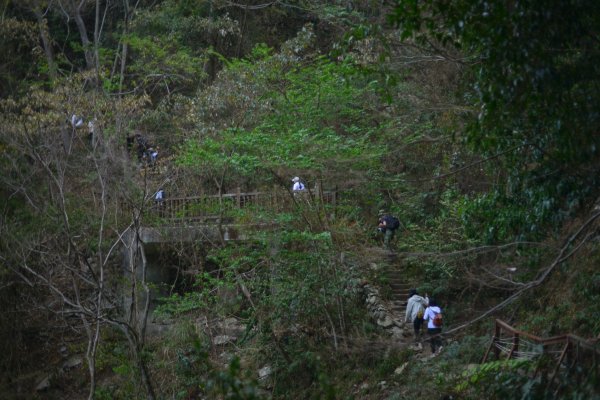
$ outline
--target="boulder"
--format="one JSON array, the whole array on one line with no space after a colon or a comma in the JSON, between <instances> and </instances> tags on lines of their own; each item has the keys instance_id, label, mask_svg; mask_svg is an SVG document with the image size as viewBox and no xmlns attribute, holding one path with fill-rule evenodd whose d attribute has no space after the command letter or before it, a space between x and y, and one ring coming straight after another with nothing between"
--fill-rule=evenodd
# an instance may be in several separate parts
<instances>
[{"instance_id":1,"label":"boulder","mask_svg":"<svg viewBox=\"0 0 600 400\"><path fill-rule=\"evenodd\" d=\"M65 370L69 370L79 366L83 364L83 360L81 357L77 356L73 356L69 358L62 364L62 369Z\"/></svg>"},{"instance_id":2,"label":"boulder","mask_svg":"<svg viewBox=\"0 0 600 400\"><path fill-rule=\"evenodd\" d=\"M272 370L271 366L267 365L258 370L259 379L262 380L266 379L267 378L272 374Z\"/></svg>"},{"instance_id":3,"label":"boulder","mask_svg":"<svg viewBox=\"0 0 600 400\"><path fill-rule=\"evenodd\" d=\"M377 325L378 325L384 328L388 328L394 325L393 321L390 317L386 315L385 317L377 320Z\"/></svg>"},{"instance_id":4,"label":"boulder","mask_svg":"<svg viewBox=\"0 0 600 400\"><path fill-rule=\"evenodd\" d=\"M212 339L213 344L219 346L219 345L223 345L235 342L236 338L228 335L217 335Z\"/></svg>"},{"instance_id":5,"label":"boulder","mask_svg":"<svg viewBox=\"0 0 600 400\"><path fill-rule=\"evenodd\" d=\"M391 328L391 334L393 338L398 340L403 339L404 335L404 330L395 326Z\"/></svg>"},{"instance_id":6,"label":"boulder","mask_svg":"<svg viewBox=\"0 0 600 400\"><path fill-rule=\"evenodd\" d=\"M217 327L222 331L220 332L224 335L235 337L236 339L240 337L246 330L246 326L238 321L236 318L228 318L224 320L217 323Z\"/></svg>"},{"instance_id":7,"label":"boulder","mask_svg":"<svg viewBox=\"0 0 600 400\"><path fill-rule=\"evenodd\" d=\"M38 391L44 391L50 388L50 375L48 375L42 379L36 386L35 390Z\"/></svg>"},{"instance_id":8,"label":"boulder","mask_svg":"<svg viewBox=\"0 0 600 400\"><path fill-rule=\"evenodd\" d=\"M395 369L394 374L399 375L401 375L404 371L408 365L408 362L406 362L399 367Z\"/></svg>"}]
</instances>

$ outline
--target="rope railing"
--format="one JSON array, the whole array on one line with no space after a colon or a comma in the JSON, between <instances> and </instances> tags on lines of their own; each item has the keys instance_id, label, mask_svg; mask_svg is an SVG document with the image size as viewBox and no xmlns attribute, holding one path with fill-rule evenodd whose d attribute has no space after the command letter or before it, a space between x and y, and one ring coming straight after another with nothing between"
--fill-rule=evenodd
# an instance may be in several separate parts
<instances>
[{"instance_id":1,"label":"rope railing","mask_svg":"<svg viewBox=\"0 0 600 400\"><path fill-rule=\"evenodd\" d=\"M495 324L495 331L490 344L483 358L482 363L487 362L490 354L494 353L496 360L500 360L503 356L507 359L521 359L534 360L539 359L543 356L548 356L555 359L556 363L549 378L549 384L551 384L562 365L570 369L577 364L597 371L600 358L600 348L597 339L587 340L572 334L568 334L544 338L516 329L502 320L496 319ZM535 372L535 374L539 373L539 364Z\"/></svg>"}]
</instances>

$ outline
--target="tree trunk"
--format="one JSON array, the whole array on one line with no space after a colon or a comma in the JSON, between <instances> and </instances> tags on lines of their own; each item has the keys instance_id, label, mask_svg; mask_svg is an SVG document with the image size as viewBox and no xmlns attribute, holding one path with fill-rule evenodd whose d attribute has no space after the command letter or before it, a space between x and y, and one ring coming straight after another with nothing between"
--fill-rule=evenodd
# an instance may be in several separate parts
<instances>
[{"instance_id":1,"label":"tree trunk","mask_svg":"<svg viewBox=\"0 0 600 400\"><path fill-rule=\"evenodd\" d=\"M37 22L44 51L48 65L48 72L51 79L54 80L56 77L56 65L54 61L54 56L51 42L46 21L43 17L43 15L37 2L34 6L34 12Z\"/></svg>"},{"instance_id":2,"label":"tree trunk","mask_svg":"<svg viewBox=\"0 0 600 400\"><path fill-rule=\"evenodd\" d=\"M100 74L99 53L100 31L100 0L96 0L95 9L95 14L94 37L94 60L95 64L94 66L96 74L97 85L100 86Z\"/></svg>"},{"instance_id":3,"label":"tree trunk","mask_svg":"<svg viewBox=\"0 0 600 400\"><path fill-rule=\"evenodd\" d=\"M86 64L87 69L93 69L95 66L92 43L89 39L85 23L81 15L81 8L83 4L83 0L79 5L75 5L72 0L70 2L73 13L73 17L79 32L84 53Z\"/></svg>"}]
</instances>

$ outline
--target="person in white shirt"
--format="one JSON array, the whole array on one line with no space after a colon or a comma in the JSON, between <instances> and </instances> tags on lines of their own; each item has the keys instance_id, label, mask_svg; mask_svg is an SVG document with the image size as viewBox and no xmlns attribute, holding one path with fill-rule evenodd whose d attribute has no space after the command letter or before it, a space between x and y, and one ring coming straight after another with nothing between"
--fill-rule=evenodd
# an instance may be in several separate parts
<instances>
[{"instance_id":1,"label":"person in white shirt","mask_svg":"<svg viewBox=\"0 0 600 400\"><path fill-rule=\"evenodd\" d=\"M161 217L164 213L165 204L164 199L165 201L165 195L164 191L161 187L156 193L154 199L156 205L158 209L159 214Z\"/></svg>"},{"instance_id":2,"label":"person in white shirt","mask_svg":"<svg viewBox=\"0 0 600 400\"><path fill-rule=\"evenodd\" d=\"M71 118L70 122L73 128L78 128L82 126L83 124L83 119L75 114L74 113L71 117Z\"/></svg>"},{"instance_id":3,"label":"person in white shirt","mask_svg":"<svg viewBox=\"0 0 600 400\"><path fill-rule=\"evenodd\" d=\"M417 290L413 288L414 289L410 289L409 296L406 309L405 318L405 323L412 322L414 331L415 341L418 341L419 339L421 327L423 323L424 312L429 303L429 300L427 296L423 297L418 294Z\"/></svg>"},{"instance_id":4,"label":"person in white shirt","mask_svg":"<svg viewBox=\"0 0 600 400\"><path fill-rule=\"evenodd\" d=\"M435 354L437 349L441 348L441 339L440 334L442 330L441 325L441 319L438 322L440 325L437 325L435 321L437 321L436 316L442 314L441 308L437 304L436 300L432 298L429 301L429 306L425 310L423 319L427 322L427 331L430 338L431 350L432 354Z\"/></svg>"},{"instance_id":5,"label":"person in white shirt","mask_svg":"<svg viewBox=\"0 0 600 400\"><path fill-rule=\"evenodd\" d=\"M299 177L294 177L292 180L293 184L292 191L297 192L306 190L305 189L305 185L301 182Z\"/></svg>"}]
</instances>

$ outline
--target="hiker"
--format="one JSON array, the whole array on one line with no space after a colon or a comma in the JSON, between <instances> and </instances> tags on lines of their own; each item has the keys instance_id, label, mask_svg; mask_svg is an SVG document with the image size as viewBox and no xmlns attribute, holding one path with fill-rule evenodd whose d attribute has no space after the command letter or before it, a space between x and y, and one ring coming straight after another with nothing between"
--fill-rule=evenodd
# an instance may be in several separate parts
<instances>
[{"instance_id":1,"label":"hiker","mask_svg":"<svg viewBox=\"0 0 600 400\"><path fill-rule=\"evenodd\" d=\"M156 164L158 156L158 151L159 147L157 145L156 149L152 148L151 147L148 151L150 156L150 163L153 168Z\"/></svg>"},{"instance_id":2,"label":"hiker","mask_svg":"<svg viewBox=\"0 0 600 400\"><path fill-rule=\"evenodd\" d=\"M78 128L82 126L83 124L83 119L75 114L74 113L71 117L71 118L70 122L73 128Z\"/></svg>"},{"instance_id":3,"label":"hiker","mask_svg":"<svg viewBox=\"0 0 600 400\"><path fill-rule=\"evenodd\" d=\"M138 161L143 162L141 161L145 161L146 156L146 152L148 148L148 143L144 137L139 133L135 133L135 140L137 144L137 151Z\"/></svg>"},{"instance_id":4,"label":"hiker","mask_svg":"<svg viewBox=\"0 0 600 400\"><path fill-rule=\"evenodd\" d=\"M379 213L378 227L378 231L384 234L384 245L386 249L390 250L390 243L394 236L396 231L400 225L398 218L388 214L386 214L384 210L380 210Z\"/></svg>"},{"instance_id":5,"label":"hiker","mask_svg":"<svg viewBox=\"0 0 600 400\"><path fill-rule=\"evenodd\" d=\"M429 300L427 296L423 297L419 295L416 289L412 288L409 292L409 297L406 310L405 317L405 323L412 322L413 324L415 338L415 342L419 341L421 327L423 323L424 312L426 307L429 305Z\"/></svg>"},{"instance_id":6,"label":"hiker","mask_svg":"<svg viewBox=\"0 0 600 400\"><path fill-rule=\"evenodd\" d=\"M88 137L90 141L90 145L93 146L95 145L97 139L96 130L96 121L97 121L94 117L94 119L89 121L87 125L88 129Z\"/></svg>"},{"instance_id":7,"label":"hiker","mask_svg":"<svg viewBox=\"0 0 600 400\"><path fill-rule=\"evenodd\" d=\"M304 191L305 189L305 185L301 182L299 177L295 177L292 179L293 185L292 190L293 192L297 192Z\"/></svg>"},{"instance_id":8,"label":"hiker","mask_svg":"<svg viewBox=\"0 0 600 400\"><path fill-rule=\"evenodd\" d=\"M161 187L156 193L154 199L156 205L159 211L159 215L163 213L165 204L164 201L165 196L164 191Z\"/></svg>"},{"instance_id":9,"label":"hiker","mask_svg":"<svg viewBox=\"0 0 600 400\"><path fill-rule=\"evenodd\" d=\"M423 319L427 322L427 332L430 337L431 353L435 354L437 349L441 349L441 339L440 335L442 330L442 312L435 299L429 299L429 306L425 310Z\"/></svg>"}]
</instances>

